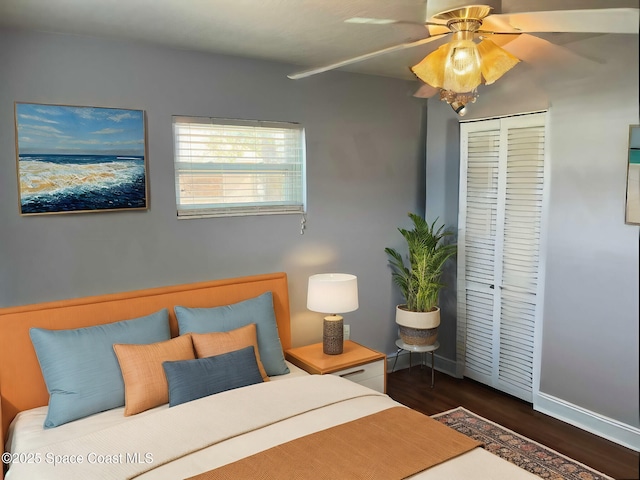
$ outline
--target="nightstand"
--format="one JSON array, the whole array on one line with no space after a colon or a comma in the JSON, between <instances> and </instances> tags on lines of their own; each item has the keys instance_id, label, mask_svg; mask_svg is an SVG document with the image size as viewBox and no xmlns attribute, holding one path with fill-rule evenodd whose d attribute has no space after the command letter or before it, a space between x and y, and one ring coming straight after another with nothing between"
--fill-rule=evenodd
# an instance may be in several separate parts
<instances>
[{"instance_id":1,"label":"nightstand","mask_svg":"<svg viewBox=\"0 0 640 480\"><path fill-rule=\"evenodd\" d=\"M323 354L323 344L319 343L306 346L289 349L285 351L285 359L312 374L328 374L337 375L376 390L382 393L386 393L386 354L370 349L350 340L345 340L343 354L333 355Z\"/></svg>"}]
</instances>

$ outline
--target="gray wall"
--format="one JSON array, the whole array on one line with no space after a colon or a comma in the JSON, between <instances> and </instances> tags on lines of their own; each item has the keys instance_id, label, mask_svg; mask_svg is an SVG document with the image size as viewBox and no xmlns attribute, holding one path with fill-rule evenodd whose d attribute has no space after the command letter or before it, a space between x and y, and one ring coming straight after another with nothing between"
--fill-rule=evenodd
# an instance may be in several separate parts
<instances>
[{"instance_id":1,"label":"gray wall","mask_svg":"<svg viewBox=\"0 0 640 480\"><path fill-rule=\"evenodd\" d=\"M468 118L479 118L549 109L549 148L551 171L540 380L540 393L636 428L640 426L638 369L639 269L639 227L624 224L626 170L629 124L638 124L638 36L601 35L565 45L579 55L574 63L556 63L552 73L544 73L533 65L521 64L491 86L482 88ZM432 98L428 105L426 212L428 218L439 216L450 226L457 227L459 135L457 118L446 104ZM449 305L447 330L441 351L450 360L455 360L455 288L445 293Z\"/></svg>"},{"instance_id":2,"label":"gray wall","mask_svg":"<svg viewBox=\"0 0 640 480\"><path fill-rule=\"evenodd\" d=\"M400 302L387 265L384 246L402 247L398 226L406 224L407 211L424 212L425 102L410 97L417 86L412 82L333 72L297 82L285 77L297 67L272 63L83 37L0 30L0 226L0 306L5 306L283 270L289 275L294 345L299 345L321 340L322 315L306 311L306 284L309 274L335 271L353 273L359 277L360 309L345 315L353 339L385 352L394 352L394 305ZM18 213L13 108L14 101L143 109L147 115L150 192L150 211L122 212L21 217ZM300 122L306 128L308 180L308 219L305 235L300 235L300 215L186 220L176 220L171 116L176 114Z\"/></svg>"}]
</instances>

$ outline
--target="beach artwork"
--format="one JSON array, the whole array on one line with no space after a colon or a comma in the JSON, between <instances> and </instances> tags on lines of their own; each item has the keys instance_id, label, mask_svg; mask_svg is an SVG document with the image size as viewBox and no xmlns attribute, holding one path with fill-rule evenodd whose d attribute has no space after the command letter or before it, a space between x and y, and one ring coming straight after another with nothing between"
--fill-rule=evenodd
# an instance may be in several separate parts
<instances>
[{"instance_id":1,"label":"beach artwork","mask_svg":"<svg viewBox=\"0 0 640 480\"><path fill-rule=\"evenodd\" d=\"M147 178L144 111L112 108L15 103L16 142L20 205L20 214L27 215L58 213L70 213L144 209L148 208L147 195Z\"/></svg>"},{"instance_id":2,"label":"beach artwork","mask_svg":"<svg viewBox=\"0 0 640 480\"><path fill-rule=\"evenodd\" d=\"M640 225L640 125L630 125L629 146L628 168L627 177L626 214L626 223L631 224L636 224Z\"/></svg>"}]
</instances>

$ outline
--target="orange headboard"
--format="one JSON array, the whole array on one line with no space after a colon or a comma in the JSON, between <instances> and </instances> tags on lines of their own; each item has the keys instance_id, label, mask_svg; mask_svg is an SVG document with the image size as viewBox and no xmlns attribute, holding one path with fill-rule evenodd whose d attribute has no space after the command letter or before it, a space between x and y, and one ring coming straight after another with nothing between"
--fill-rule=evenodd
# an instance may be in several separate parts
<instances>
[{"instance_id":1,"label":"orange headboard","mask_svg":"<svg viewBox=\"0 0 640 480\"><path fill-rule=\"evenodd\" d=\"M29 335L29 328L66 329L84 327L130 319L149 314L164 308L169 310L172 335L177 335L178 329L173 309L177 305L192 307L210 307L230 304L257 296L268 291L272 291L276 318L283 350L291 347L290 317L287 278L285 272L196 283L127 292L0 309L0 407L2 422L0 433L0 451L4 451L4 441L10 423L18 412L48 404L48 395L38 362Z\"/></svg>"}]
</instances>

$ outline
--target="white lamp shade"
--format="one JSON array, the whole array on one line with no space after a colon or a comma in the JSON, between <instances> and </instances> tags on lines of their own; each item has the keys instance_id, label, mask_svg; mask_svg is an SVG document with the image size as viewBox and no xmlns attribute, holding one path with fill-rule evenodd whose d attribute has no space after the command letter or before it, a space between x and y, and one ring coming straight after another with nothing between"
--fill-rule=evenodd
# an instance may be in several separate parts
<instances>
[{"instance_id":1,"label":"white lamp shade","mask_svg":"<svg viewBox=\"0 0 640 480\"><path fill-rule=\"evenodd\" d=\"M307 308L312 311L333 314L350 312L358 309L358 300L357 277L349 274L331 273L313 275L309 277L308 286Z\"/></svg>"}]
</instances>

